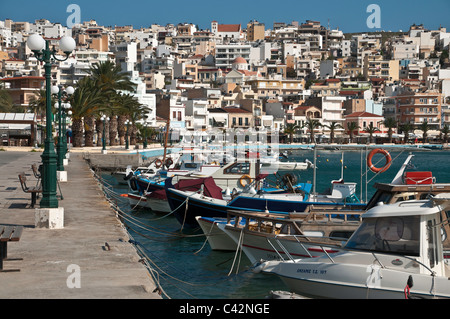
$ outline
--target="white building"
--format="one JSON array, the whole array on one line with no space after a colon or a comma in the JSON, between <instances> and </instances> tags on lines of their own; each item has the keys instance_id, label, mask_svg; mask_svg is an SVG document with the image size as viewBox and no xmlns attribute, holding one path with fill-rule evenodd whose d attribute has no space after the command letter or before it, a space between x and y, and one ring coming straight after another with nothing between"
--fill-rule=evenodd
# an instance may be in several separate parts
<instances>
[{"instance_id":1,"label":"white building","mask_svg":"<svg viewBox=\"0 0 450 319\"><path fill-rule=\"evenodd\" d=\"M185 111L186 121L186 128L190 130L203 130L207 129L209 123L208 116L208 101L205 99L192 99L186 101L186 107Z\"/></svg>"},{"instance_id":2,"label":"white building","mask_svg":"<svg viewBox=\"0 0 450 319\"><path fill-rule=\"evenodd\" d=\"M216 53L215 57L216 61L216 67L221 68L231 68L234 60L238 57L243 57L248 63L250 59L250 53L251 45L237 44L223 44L216 46Z\"/></svg>"},{"instance_id":3,"label":"white building","mask_svg":"<svg viewBox=\"0 0 450 319\"><path fill-rule=\"evenodd\" d=\"M133 72L135 69L137 61L137 42L132 42L128 43L124 42L119 44L111 46L111 50L116 56L116 64L121 66L122 72Z\"/></svg>"}]
</instances>

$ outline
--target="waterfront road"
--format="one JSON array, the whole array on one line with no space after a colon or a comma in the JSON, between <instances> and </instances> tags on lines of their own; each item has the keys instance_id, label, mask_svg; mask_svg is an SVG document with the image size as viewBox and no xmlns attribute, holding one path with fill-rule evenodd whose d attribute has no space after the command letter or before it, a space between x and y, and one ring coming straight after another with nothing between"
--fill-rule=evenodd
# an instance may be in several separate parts
<instances>
[{"instance_id":1,"label":"waterfront road","mask_svg":"<svg viewBox=\"0 0 450 319\"><path fill-rule=\"evenodd\" d=\"M20 242L12 242L7 245L9 258L20 258L24 260L4 261L4 269L20 269L20 272L0 272L0 299L103 299L107 298L118 299L161 299L157 293L153 293L155 285L147 270L141 262L139 256L114 212L109 206L81 154L72 153L69 164L66 168L68 175L68 182L60 184L65 199L59 202L65 213L64 229L54 230L34 227L35 209L30 208L31 195L23 192L19 183L18 174L25 172L29 181L29 186L34 186L36 180L31 169L32 163L41 163L40 152L9 152L0 152L0 224L25 226Z\"/></svg>"}]
</instances>

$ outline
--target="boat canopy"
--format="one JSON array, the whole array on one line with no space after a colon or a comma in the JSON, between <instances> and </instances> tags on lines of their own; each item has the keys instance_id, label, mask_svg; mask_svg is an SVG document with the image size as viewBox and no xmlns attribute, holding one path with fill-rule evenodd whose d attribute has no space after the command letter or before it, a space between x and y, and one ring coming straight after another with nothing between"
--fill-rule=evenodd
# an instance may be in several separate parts
<instances>
[{"instance_id":1,"label":"boat canopy","mask_svg":"<svg viewBox=\"0 0 450 319\"><path fill-rule=\"evenodd\" d=\"M222 189L215 184L213 177L206 177L208 178L190 179L181 179L177 184L173 185L173 188L184 191L199 191L203 187L203 195L217 199L223 199L222 193ZM167 199L166 192L165 190L159 190L151 193L148 197L162 199ZM169 188L171 188L172 183L172 178L170 178L165 181Z\"/></svg>"}]
</instances>

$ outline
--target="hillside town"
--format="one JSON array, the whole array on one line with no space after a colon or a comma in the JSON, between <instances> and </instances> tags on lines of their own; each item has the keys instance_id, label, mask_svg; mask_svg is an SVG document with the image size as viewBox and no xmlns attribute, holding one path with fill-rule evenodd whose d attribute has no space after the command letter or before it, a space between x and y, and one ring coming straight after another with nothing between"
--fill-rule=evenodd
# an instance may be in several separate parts
<instances>
[{"instance_id":1,"label":"hillside town","mask_svg":"<svg viewBox=\"0 0 450 319\"><path fill-rule=\"evenodd\" d=\"M40 101L45 83L44 68L27 45L28 36L38 33L57 49L59 40L66 35L76 40L76 48L65 61L52 63L52 85L75 88L101 66L107 65L120 67L120 74L127 74L133 89L119 88L120 96L132 98L140 107L137 116L132 106L112 113L104 109L94 112L83 111L73 102L67 135L84 129L85 139L75 142L74 146L101 145L103 125L119 127L117 131L107 130L109 145L123 145L129 122L134 128L130 133L132 145L140 143L143 139L158 140L169 123L171 131L205 131L213 129L236 129L277 130L285 143L445 143L449 132L450 116L450 72L449 53L450 33L444 28L429 30L423 25L411 25L408 31L351 34L339 29L332 29L318 21L277 22L269 26L254 20L244 25L212 20L209 29L200 29L194 22L136 28L132 26L102 26L92 19L69 28L42 18L33 22L0 21L0 131L3 145L37 145L43 142L42 126L45 120Z\"/></svg>"}]
</instances>

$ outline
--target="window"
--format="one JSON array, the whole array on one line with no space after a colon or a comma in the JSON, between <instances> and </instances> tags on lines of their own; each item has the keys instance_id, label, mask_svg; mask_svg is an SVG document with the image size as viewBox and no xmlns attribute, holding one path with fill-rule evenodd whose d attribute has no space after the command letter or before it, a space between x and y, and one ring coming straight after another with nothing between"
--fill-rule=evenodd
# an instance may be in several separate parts
<instances>
[{"instance_id":1,"label":"window","mask_svg":"<svg viewBox=\"0 0 450 319\"><path fill-rule=\"evenodd\" d=\"M239 126L242 126L243 124L243 120L240 116L239 118Z\"/></svg>"},{"instance_id":2,"label":"window","mask_svg":"<svg viewBox=\"0 0 450 319\"><path fill-rule=\"evenodd\" d=\"M226 174L234 174L245 175L250 173L250 163L246 162L244 163L236 163L228 168L223 172Z\"/></svg>"},{"instance_id":3,"label":"window","mask_svg":"<svg viewBox=\"0 0 450 319\"><path fill-rule=\"evenodd\" d=\"M347 248L367 251L387 253L402 254L414 256L419 256L420 252L420 216L409 216L405 217L366 218L358 229L353 235L347 243L345 247Z\"/></svg>"}]
</instances>

